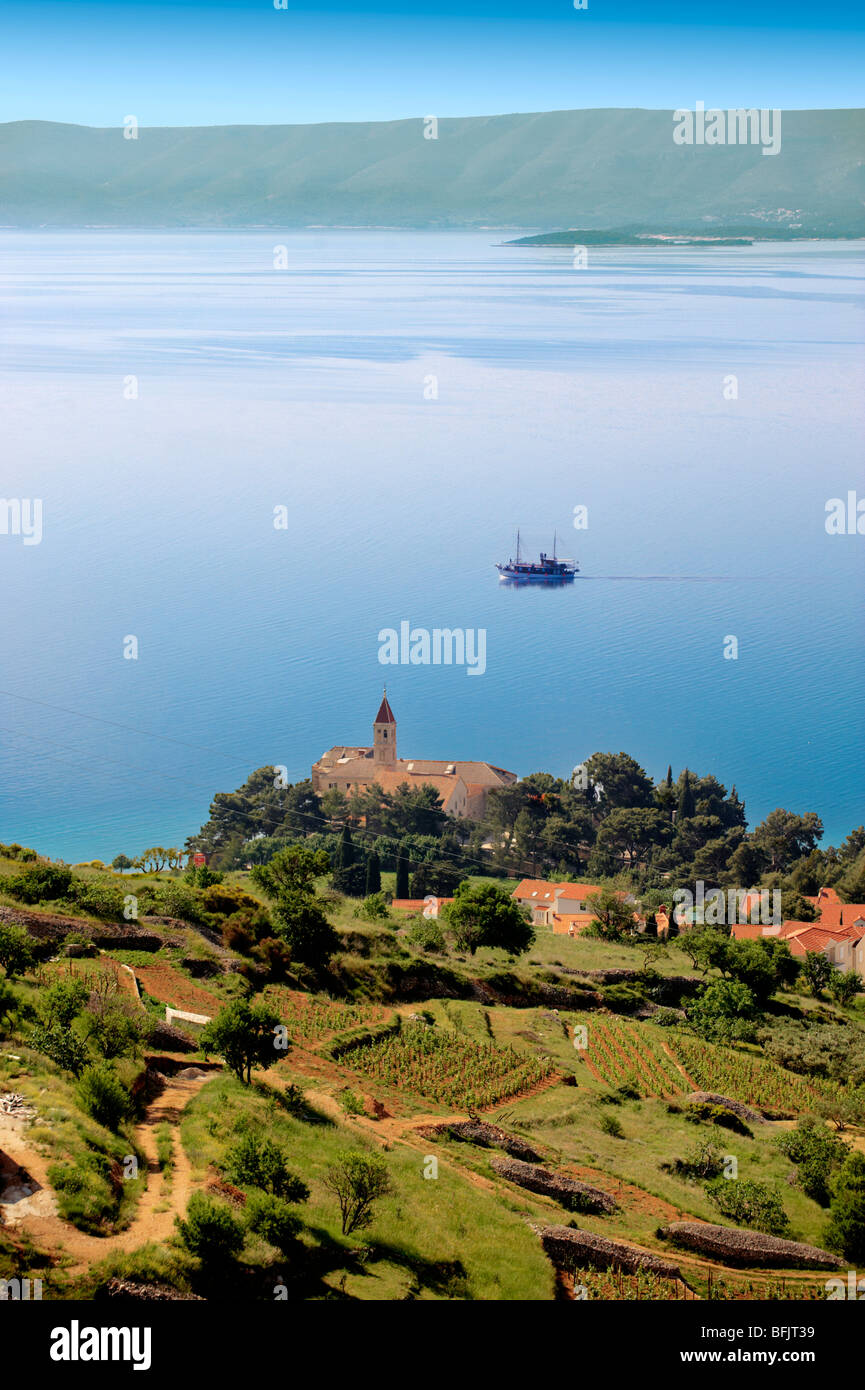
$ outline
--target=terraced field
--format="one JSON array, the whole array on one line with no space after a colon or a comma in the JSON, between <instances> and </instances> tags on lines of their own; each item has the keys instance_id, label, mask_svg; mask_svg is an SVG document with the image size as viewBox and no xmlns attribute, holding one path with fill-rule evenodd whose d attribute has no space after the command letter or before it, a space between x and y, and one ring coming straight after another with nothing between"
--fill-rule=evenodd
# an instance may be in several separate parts
<instances>
[{"instance_id":1,"label":"terraced field","mask_svg":"<svg viewBox=\"0 0 865 1390\"><path fill-rule=\"evenodd\" d=\"M263 999L276 1010L287 1026L291 1037L305 1043L312 1043L332 1034L379 1021L385 1017L387 1010L378 1005L336 1002L324 995L302 995L279 986L268 986L263 993Z\"/></svg>"},{"instance_id":2,"label":"terraced field","mask_svg":"<svg viewBox=\"0 0 865 1390\"><path fill-rule=\"evenodd\" d=\"M412 1092L459 1108L486 1107L530 1089L552 1073L554 1064L546 1059L532 1057L509 1046L479 1043L453 1032L444 1033L422 1024L407 1024L398 1034L370 1044L361 1044L342 1053L340 1063L391 1087Z\"/></svg>"},{"instance_id":3,"label":"terraced field","mask_svg":"<svg viewBox=\"0 0 865 1390\"><path fill-rule=\"evenodd\" d=\"M813 1109L818 1100L831 1098L838 1090L829 1083L803 1077L787 1071L771 1061L716 1046L671 1030L669 1040L671 1048L700 1089L719 1093L764 1109L797 1113Z\"/></svg>"},{"instance_id":4,"label":"terraced field","mask_svg":"<svg viewBox=\"0 0 865 1390\"><path fill-rule=\"evenodd\" d=\"M584 1061L599 1078L612 1088L627 1086L647 1097L672 1097L683 1093L687 1088L687 1082L655 1031L645 1024L638 1024L614 1015L607 1016L593 1015L576 1016L576 1025L585 1029L586 1048L575 1047L575 1057Z\"/></svg>"}]
</instances>

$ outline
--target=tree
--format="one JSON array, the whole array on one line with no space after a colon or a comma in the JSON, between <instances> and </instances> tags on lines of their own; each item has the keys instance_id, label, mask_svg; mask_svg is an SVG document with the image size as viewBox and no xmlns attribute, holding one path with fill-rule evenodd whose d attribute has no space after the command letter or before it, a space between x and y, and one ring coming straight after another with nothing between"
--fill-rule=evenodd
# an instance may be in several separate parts
<instances>
[{"instance_id":1,"label":"tree","mask_svg":"<svg viewBox=\"0 0 865 1390\"><path fill-rule=\"evenodd\" d=\"M592 920L586 930L587 934L610 941L617 941L635 932L636 926L633 904L628 904L623 893L610 887L604 887L597 893L589 895L586 900L588 906L593 915Z\"/></svg>"},{"instance_id":2,"label":"tree","mask_svg":"<svg viewBox=\"0 0 865 1390\"><path fill-rule=\"evenodd\" d=\"M854 970L843 972L834 969L828 980L828 991L834 1002L843 1007L850 1003L857 994L862 991L863 983L858 973Z\"/></svg>"},{"instance_id":3,"label":"tree","mask_svg":"<svg viewBox=\"0 0 865 1390\"><path fill-rule=\"evenodd\" d=\"M245 1000L236 1000L222 1009L203 1029L200 1040L202 1049L221 1054L229 1067L243 1084L250 1084L252 1066L270 1066L286 1052L277 1053L275 1049L275 1031L279 1024L278 1015L264 1003L252 1006Z\"/></svg>"},{"instance_id":4,"label":"tree","mask_svg":"<svg viewBox=\"0 0 865 1390\"><path fill-rule=\"evenodd\" d=\"M98 1123L115 1133L131 1111L131 1099L113 1068L105 1060L84 1067L76 1088L78 1097L83 1109Z\"/></svg>"},{"instance_id":5,"label":"tree","mask_svg":"<svg viewBox=\"0 0 865 1390\"><path fill-rule=\"evenodd\" d=\"M651 848L668 842L672 834L672 829L667 819L659 809L637 807L616 809L610 812L601 825L596 841L598 850L606 849L623 856L627 853L631 860L642 859Z\"/></svg>"},{"instance_id":6,"label":"tree","mask_svg":"<svg viewBox=\"0 0 865 1390\"><path fill-rule=\"evenodd\" d=\"M696 813L696 802L691 785L689 769L684 770L677 808L677 822L693 818Z\"/></svg>"},{"instance_id":7,"label":"tree","mask_svg":"<svg viewBox=\"0 0 865 1390\"><path fill-rule=\"evenodd\" d=\"M779 808L770 813L761 824L756 827L753 837L755 843L766 851L773 871L787 872L793 862L812 852L823 832L823 823L813 811L800 816Z\"/></svg>"},{"instance_id":8,"label":"tree","mask_svg":"<svg viewBox=\"0 0 865 1390\"><path fill-rule=\"evenodd\" d=\"M283 891L313 893L316 879L327 873L329 866L329 860L325 850L311 850L300 845L291 845L279 851L266 865L257 865L250 871L250 879L274 899Z\"/></svg>"},{"instance_id":9,"label":"tree","mask_svg":"<svg viewBox=\"0 0 865 1390\"><path fill-rule=\"evenodd\" d=\"M48 1058L61 1068L71 1072L74 1076L78 1076L88 1059L87 1049L82 1039L70 1028L64 1028L54 1023L40 1022L32 1031L27 1039L28 1045Z\"/></svg>"},{"instance_id":10,"label":"tree","mask_svg":"<svg viewBox=\"0 0 865 1390\"><path fill-rule=\"evenodd\" d=\"M302 893L286 893L281 893L274 911L275 929L290 949L292 958L315 968L323 967L339 946L339 938L329 922L318 900Z\"/></svg>"},{"instance_id":11,"label":"tree","mask_svg":"<svg viewBox=\"0 0 865 1390\"><path fill-rule=\"evenodd\" d=\"M89 996L88 988L80 977L73 976L67 979L58 980L42 992L39 1003L39 1011L45 1023L63 1028L69 1028L75 1018L83 1011Z\"/></svg>"},{"instance_id":12,"label":"tree","mask_svg":"<svg viewBox=\"0 0 865 1390\"><path fill-rule=\"evenodd\" d=\"M367 861L366 872L365 894L367 898L381 891L381 872L379 855L373 850L370 854Z\"/></svg>"},{"instance_id":13,"label":"tree","mask_svg":"<svg viewBox=\"0 0 865 1390\"><path fill-rule=\"evenodd\" d=\"M865 1154L852 1152L830 1181L831 1197L830 1218L826 1234L827 1244L856 1266L865 1264Z\"/></svg>"},{"instance_id":14,"label":"tree","mask_svg":"<svg viewBox=\"0 0 865 1390\"><path fill-rule=\"evenodd\" d=\"M409 896L409 875L410 869L409 860L401 843L396 862L396 879L394 896L398 899L406 900Z\"/></svg>"},{"instance_id":15,"label":"tree","mask_svg":"<svg viewBox=\"0 0 865 1390\"><path fill-rule=\"evenodd\" d=\"M389 1194L392 1188L385 1161L382 1155L353 1150L345 1153L342 1158L328 1168L323 1179L325 1186L336 1195L340 1210L342 1235L346 1235L369 1226L373 1219L372 1207L375 1201Z\"/></svg>"},{"instance_id":16,"label":"tree","mask_svg":"<svg viewBox=\"0 0 865 1390\"><path fill-rule=\"evenodd\" d=\"M356 862L355 849L352 838L350 826L347 821L343 827L334 863L334 869L348 869Z\"/></svg>"},{"instance_id":17,"label":"tree","mask_svg":"<svg viewBox=\"0 0 865 1390\"><path fill-rule=\"evenodd\" d=\"M7 979L12 980L33 964L33 950L30 939L23 927L8 926L0 921L0 964L6 972Z\"/></svg>"},{"instance_id":18,"label":"tree","mask_svg":"<svg viewBox=\"0 0 865 1390\"><path fill-rule=\"evenodd\" d=\"M176 1218L176 1226L181 1240L185 1247L205 1265L220 1267L225 1265L240 1253L244 1243L244 1235L242 1227L226 1204L218 1202L197 1191L191 1197L187 1206L186 1221Z\"/></svg>"},{"instance_id":19,"label":"tree","mask_svg":"<svg viewBox=\"0 0 865 1390\"><path fill-rule=\"evenodd\" d=\"M774 992L781 987L792 985L798 977L800 968L797 960L792 956L788 943L776 937L761 937L747 940L729 940L724 969L732 978L744 984L751 990L759 1005L765 1004Z\"/></svg>"},{"instance_id":20,"label":"tree","mask_svg":"<svg viewBox=\"0 0 865 1390\"><path fill-rule=\"evenodd\" d=\"M119 871L131 869L133 866L133 862L129 857L124 854L119 854L112 860L111 865L112 868Z\"/></svg>"},{"instance_id":21,"label":"tree","mask_svg":"<svg viewBox=\"0 0 865 1390\"><path fill-rule=\"evenodd\" d=\"M802 894L795 890L781 891L781 917L783 921L813 922L819 920L820 913Z\"/></svg>"},{"instance_id":22,"label":"tree","mask_svg":"<svg viewBox=\"0 0 865 1390\"><path fill-rule=\"evenodd\" d=\"M473 956L480 946L499 947L517 956L528 950L533 943L535 934L526 912L506 890L492 883L471 884L467 879L456 888L453 902L443 908L444 917L458 947Z\"/></svg>"},{"instance_id":23,"label":"tree","mask_svg":"<svg viewBox=\"0 0 865 1390\"><path fill-rule=\"evenodd\" d=\"M364 897L366 888L366 869L364 863L358 862L346 866L335 868L331 877L331 885L336 891L351 897Z\"/></svg>"},{"instance_id":24,"label":"tree","mask_svg":"<svg viewBox=\"0 0 865 1390\"><path fill-rule=\"evenodd\" d=\"M585 766L589 787L594 789L595 799L603 814L618 808L649 807L653 805L654 786L642 767L631 757L623 752L617 754L607 753L594 753L586 762Z\"/></svg>"},{"instance_id":25,"label":"tree","mask_svg":"<svg viewBox=\"0 0 865 1390\"><path fill-rule=\"evenodd\" d=\"M73 873L63 865L37 864L18 875L9 878L4 885L6 891L18 900L28 904L34 904L44 901L52 901L64 897L73 882Z\"/></svg>"},{"instance_id":26,"label":"tree","mask_svg":"<svg viewBox=\"0 0 865 1390\"><path fill-rule=\"evenodd\" d=\"M730 980L720 980L707 985L701 995L686 1008L686 1015L689 1023L699 1035L710 1041L730 1042L736 1040L752 1041L755 1036L754 1022L759 1016L756 999L751 990L741 982Z\"/></svg>"},{"instance_id":27,"label":"tree","mask_svg":"<svg viewBox=\"0 0 865 1390\"><path fill-rule=\"evenodd\" d=\"M829 960L822 952L808 950L801 966L801 974L814 998L819 996L828 983L833 973L833 968Z\"/></svg>"}]
</instances>

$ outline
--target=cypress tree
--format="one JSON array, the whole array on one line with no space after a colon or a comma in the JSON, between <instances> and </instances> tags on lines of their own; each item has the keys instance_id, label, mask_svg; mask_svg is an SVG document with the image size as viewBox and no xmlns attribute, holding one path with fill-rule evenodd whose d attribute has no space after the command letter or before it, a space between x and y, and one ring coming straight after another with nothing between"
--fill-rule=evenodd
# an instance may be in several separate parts
<instances>
[{"instance_id":1,"label":"cypress tree","mask_svg":"<svg viewBox=\"0 0 865 1390\"><path fill-rule=\"evenodd\" d=\"M684 779L678 802L677 821L680 822L685 819L691 819L695 813L696 805L693 790L691 786L689 771L686 769L684 773Z\"/></svg>"},{"instance_id":2,"label":"cypress tree","mask_svg":"<svg viewBox=\"0 0 865 1390\"><path fill-rule=\"evenodd\" d=\"M398 899L409 899L409 861L401 844L398 851L396 861L396 883L394 896Z\"/></svg>"},{"instance_id":3,"label":"cypress tree","mask_svg":"<svg viewBox=\"0 0 865 1390\"><path fill-rule=\"evenodd\" d=\"M334 869L342 869L350 867L355 861L355 851L350 828L347 822L343 828L339 845L337 849L334 865Z\"/></svg>"},{"instance_id":4,"label":"cypress tree","mask_svg":"<svg viewBox=\"0 0 865 1390\"><path fill-rule=\"evenodd\" d=\"M666 785L668 788L672 788L673 784L672 768L669 764L666 777Z\"/></svg>"},{"instance_id":5,"label":"cypress tree","mask_svg":"<svg viewBox=\"0 0 865 1390\"><path fill-rule=\"evenodd\" d=\"M373 850L368 857L366 869L366 881L365 894L368 897L381 891L381 883L380 860L378 854Z\"/></svg>"}]
</instances>

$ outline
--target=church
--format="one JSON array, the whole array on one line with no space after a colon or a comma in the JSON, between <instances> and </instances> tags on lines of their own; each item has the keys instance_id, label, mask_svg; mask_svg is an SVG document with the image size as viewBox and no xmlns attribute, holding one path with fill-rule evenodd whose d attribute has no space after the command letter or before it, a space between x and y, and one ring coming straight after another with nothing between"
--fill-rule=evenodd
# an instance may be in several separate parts
<instances>
[{"instance_id":1,"label":"church","mask_svg":"<svg viewBox=\"0 0 865 1390\"><path fill-rule=\"evenodd\" d=\"M397 724L385 691L373 727L373 746L336 746L327 751L312 767L311 776L314 789L319 795L333 788L349 794L375 783L389 793L403 783L413 786L429 784L439 793L445 813L452 816L481 819L485 810L487 795L491 790L514 784L518 779L516 774L482 761L445 761L398 758L397 753Z\"/></svg>"}]
</instances>

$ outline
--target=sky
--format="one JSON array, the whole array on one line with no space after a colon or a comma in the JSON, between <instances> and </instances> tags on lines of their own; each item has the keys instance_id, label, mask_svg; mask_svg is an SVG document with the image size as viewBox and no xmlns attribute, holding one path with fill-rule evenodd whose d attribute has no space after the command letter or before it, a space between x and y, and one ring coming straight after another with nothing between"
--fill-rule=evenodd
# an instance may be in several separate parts
<instances>
[{"instance_id":1,"label":"sky","mask_svg":"<svg viewBox=\"0 0 865 1390\"><path fill-rule=\"evenodd\" d=\"M3 0L0 121L35 119L117 127L131 114L144 126L387 120L425 115L450 116L611 106L673 108L754 106L781 110L862 106L865 10L857 0L716 0L698 5L662 0L585 0L585 10L566 0L379 0L369 5L338 0L175 0L171 2L103 0L78 4L71 0Z\"/></svg>"}]
</instances>

